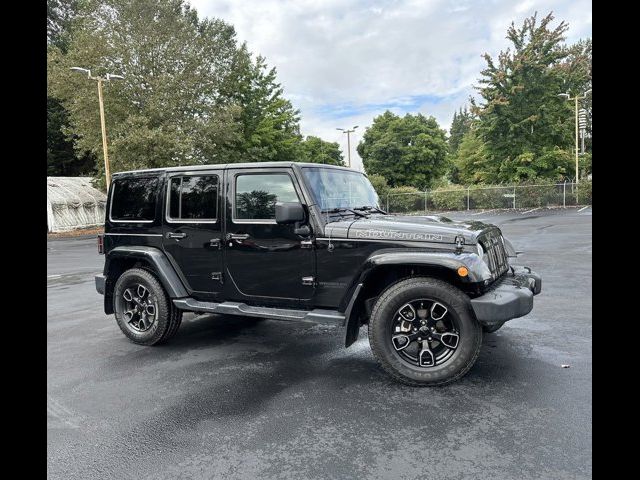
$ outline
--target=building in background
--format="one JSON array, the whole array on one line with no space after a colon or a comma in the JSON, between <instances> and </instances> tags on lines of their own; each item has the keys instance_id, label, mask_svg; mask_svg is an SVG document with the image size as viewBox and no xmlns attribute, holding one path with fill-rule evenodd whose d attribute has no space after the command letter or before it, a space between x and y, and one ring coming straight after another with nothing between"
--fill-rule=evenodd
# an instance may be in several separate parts
<instances>
[{"instance_id":1,"label":"building in background","mask_svg":"<svg viewBox=\"0 0 640 480\"><path fill-rule=\"evenodd\" d=\"M91 184L91 177L47 177L47 231L52 233L61 232L83 228L100 226L104 224L105 213L106 195Z\"/></svg>"}]
</instances>

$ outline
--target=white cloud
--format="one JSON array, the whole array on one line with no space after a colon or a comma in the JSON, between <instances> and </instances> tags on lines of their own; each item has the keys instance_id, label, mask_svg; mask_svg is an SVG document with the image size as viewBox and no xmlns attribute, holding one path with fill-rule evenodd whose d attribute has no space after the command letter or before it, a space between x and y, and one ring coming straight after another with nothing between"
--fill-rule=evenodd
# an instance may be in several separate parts
<instances>
[{"instance_id":1,"label":"white cloud","mask_svg":"<svg viewBox=\"0 0 640 480\"><path fill-rule=\"evenodd\" d=\"M355 167L361 164L355 149L361 133L385 109L433 115L444 128L448 128L454 111L465 103L484 64L481 55L486 52L494 56L508 45L504 34L513 20L517 25L537 10L540 17L553 10L557 20L569 22L568 41L591 36L591 0L530 0L518 1L496 0L475 1L411 0L190 0L200 15L222 18L235 26L239 39L247 42L251 51L266 56L269 65L276 67L287 97L302 111L302 134L319 136L331 141L340 141L346 156L346 138L335 127L360 126L352 140L352 158Z\"/></svg>"}]
</instances>

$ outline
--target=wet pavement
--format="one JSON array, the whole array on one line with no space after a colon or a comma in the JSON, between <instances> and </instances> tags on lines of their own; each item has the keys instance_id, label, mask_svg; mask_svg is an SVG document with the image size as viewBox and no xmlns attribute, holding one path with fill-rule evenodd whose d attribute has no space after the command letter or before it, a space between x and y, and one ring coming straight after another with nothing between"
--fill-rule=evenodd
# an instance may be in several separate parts
<instances>
[{"instance_id":1,"label":"wet pavement","mask_svg":"<svg viewBox=\"0 0 640 480\"><path fill-rule=\"evenodd\" d=\"M591 477L592 318L591 313L591 208L527 212L476 212L449 214L453 218L470 218L497 223L522 254L517 263L528 265L543 275L543 288L530 315L507 323L499 332L486 335L478 362L461 381L443 388L411 388L393 382L374 361L363 327L358 342L348 349L343 348L343 330L337 327L209 315L187 315L176 337L167 345L156 347L135 346L122 335L112 316L103 315L101 295L96 294L92 276L101 271L104 258L96 253L95 238L48 241L48 351L48 472L51 479L123 478L371 479L582 479Z\"/></svg>"}]
</instances>

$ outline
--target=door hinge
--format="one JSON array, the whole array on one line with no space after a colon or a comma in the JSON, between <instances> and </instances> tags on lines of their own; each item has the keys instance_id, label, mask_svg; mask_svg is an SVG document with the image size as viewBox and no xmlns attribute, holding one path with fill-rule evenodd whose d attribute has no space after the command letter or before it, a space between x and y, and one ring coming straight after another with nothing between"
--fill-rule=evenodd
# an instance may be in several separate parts
<instances>
[{"instance_id":1,"label":"door hinge","mask_svg":"<svg viewBox=\"0 0 640 480\"><path fill-rule=\"evenodd\" d=\"M306 276L308 277L302 277L302 285L311 286L315 285L315 277L311 276Z\"/></svg>"},{"instance_id":2,"label":"door hinge","mask_svg":"<svg viewBox=\"0 0 640 480\"><path fill-rule=\"evenodd\" d=\"M211 279L213 280L217 280L221 283L223 283L223 276L222 272L212 272L211 275Z\"/></svg>"},{"instance_id":3,"label":"door hinge","mask_svg":"<svg viewBox=\"0 0 640 480\"><path fill-rule=\"evenodd\" d=\"M209 247L217 247L217 249L220 249L221 247L221 239L219 238L212 238L214 239L210 239Z\"/></svg>"},{"instance_id":4,"label":"door hinge","mask_svg":"<svg viewBox=\"0 0 640 480\"><path fill-rule=\"evenodd\" d=\"M302 249L307 249L312 248L313 244L313 240L302 240L300 243Z\"/></svg>"}]
</instances>

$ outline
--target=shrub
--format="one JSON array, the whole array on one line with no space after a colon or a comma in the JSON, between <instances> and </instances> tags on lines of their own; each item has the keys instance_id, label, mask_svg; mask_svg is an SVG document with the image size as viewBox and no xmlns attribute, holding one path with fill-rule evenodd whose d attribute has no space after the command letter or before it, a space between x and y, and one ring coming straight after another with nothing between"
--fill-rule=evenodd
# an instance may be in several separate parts
<instances>
[{"instance_id":1,"label":"shrub","mask_svg":"<svg viewBox=\"0 0 640 480\"><path fill-rule=\"evenodd\" d=\"M513 193L513 189L499 186L474 186L470 188L470 199L469 201L471 209L486 209L507 208L511 208L513 204L513 199L504 195Z\"/></svg>"},{"instance_id":2,"label":"shrub","mask_svg":"<svg viewBox=\"0 0 640 480\"><path fill-rule=\"evenodd\" d=\"M428 207L437 210L462 210L467 208L466 202L467 198L467 192L465 187L457 185L451 185L445 188L432 190L428 195Z\"/></svg>"},{"instance_id":3,"label":"shrub","mask_svg":"<svg viewBox=\"0 0 640 480\"><path fill-rule=\"evenodd\" d=\"M424 213L424 193L414 187L406 186L402 187L389 188L388 195L381 199L385 207L387 207L387 197L388 199L388 211L395 213Z\"/></svg>"},{"instance_id":4,"label":"shrub","mask_svg":"<svg viewBox=\"0 0 640 480\"><path fill-rule=\"evenodd\" d=\"M534 185L528 185L518 186L516 189L516 208L531 208L553 206L562 206L562 185Z\"/></svg>"},{"instance_id":5,"label":"shrub","mask_svg":"<svg viewBox=\"0 0 640 480\"><path fill-rule=\"evenodd\" d=\"M385 203L387 193L390 188L387 183L387 181L384 176L377 174L372 174L367 176L379 197L381 202Z\"/></svg>"},{"instance_id":6,"label":"shrub","mask_svg":"<svg viewBox=\"0 0 640 480\"><path fill-rule=\"evenodd\" d=\"M582 180L577 186L577 190L578 198L577 203L581 205L592 205L592 181Z\"/></svg>"}]
</instances>

